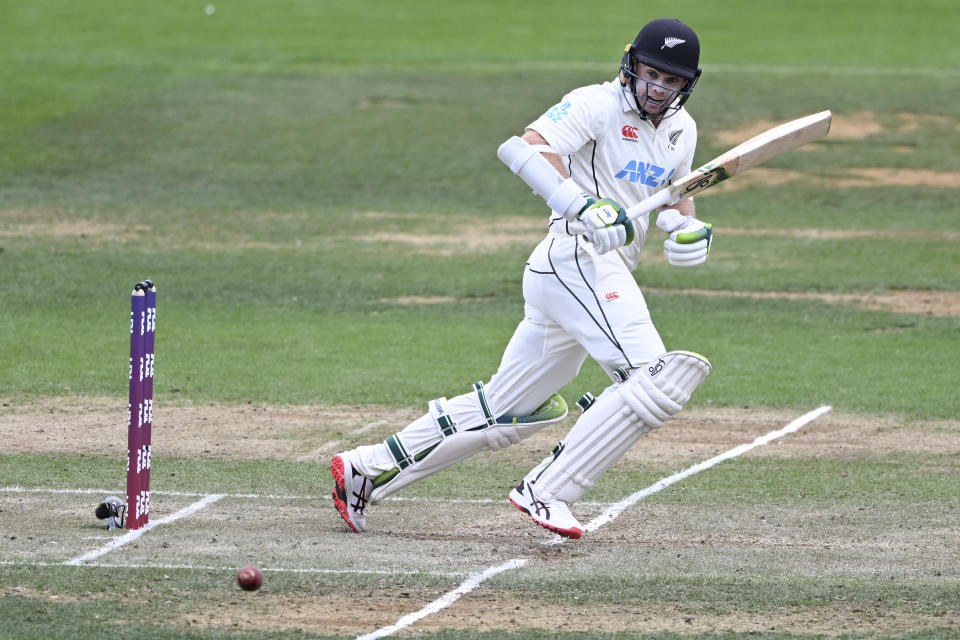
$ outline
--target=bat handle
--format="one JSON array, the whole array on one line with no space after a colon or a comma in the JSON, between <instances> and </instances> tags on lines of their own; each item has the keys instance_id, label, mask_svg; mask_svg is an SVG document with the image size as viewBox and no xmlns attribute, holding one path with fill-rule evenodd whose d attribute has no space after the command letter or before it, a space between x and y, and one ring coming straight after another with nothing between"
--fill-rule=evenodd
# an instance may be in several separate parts
<instances>
[{"instance_id":1,"label":"bat handle","mask_svg":"<svg viewBox=\"0 0 960 640\"><path fill-rule=\"evenodd\" d=\"M627 209L627 215L631 220L635 220L645 214L654 211L664 205L670 204L675 201L669 188L664 188L645 199L633 205Z\"/></svg>"}]
</instances>

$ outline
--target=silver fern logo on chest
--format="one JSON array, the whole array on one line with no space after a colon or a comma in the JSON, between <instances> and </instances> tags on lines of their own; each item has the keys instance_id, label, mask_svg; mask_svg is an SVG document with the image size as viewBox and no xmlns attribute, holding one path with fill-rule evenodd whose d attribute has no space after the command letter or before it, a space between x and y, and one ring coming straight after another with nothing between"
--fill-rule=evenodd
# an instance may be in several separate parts
<instances>
[{"instance_id":1,"label":"silver fern logo on chest","mask_svg":"<svg viewBox=\"0 0 960 640\"><path fill-rule=\"evenodd\" d=\"M671 131L668 135L668 143L667 148L670 150L675 150L678 142L683 132L682 128L677 130Z\"/></svg>"}]
</instances>

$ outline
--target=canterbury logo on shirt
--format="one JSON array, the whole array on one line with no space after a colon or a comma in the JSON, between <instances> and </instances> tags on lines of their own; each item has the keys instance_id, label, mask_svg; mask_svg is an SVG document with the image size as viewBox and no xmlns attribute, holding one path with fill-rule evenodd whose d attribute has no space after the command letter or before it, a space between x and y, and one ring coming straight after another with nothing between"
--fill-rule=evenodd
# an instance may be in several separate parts
<instances>
[{"instance_id":1,"label":"canterbury logo on shirt","mask_svg":"<svg viewBox=\"0 0 960 640\"><path fill-rule=\"evenodd\" d=\"M641 183L648 186L661 188L667 184L675 171L674 169L667 173L665 169L652 163L646 163L634 160L630 160L625 167L614 176L617 179L625 179L632 183Z\"/></svg>"}]
</instances>

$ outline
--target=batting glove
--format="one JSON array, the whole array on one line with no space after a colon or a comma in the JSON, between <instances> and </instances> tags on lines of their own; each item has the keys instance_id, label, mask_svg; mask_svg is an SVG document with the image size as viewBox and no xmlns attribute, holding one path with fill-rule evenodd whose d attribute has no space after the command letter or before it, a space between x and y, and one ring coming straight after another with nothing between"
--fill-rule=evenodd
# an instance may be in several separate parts
<instances>
[{"instance_id":1,"label":"batting glove","mask_svg":"<svg viewBox=\"0 0 960 640\"><path fill-rule=\"evenodd\" d=\"M608 198L604 198L585 208L579 219L587 226L587 236L591 241L597 253L602 254L631 243L635 236L635 229L633 221L626 214L626 210L617 202Z\"/></svg>"},{"instance_id":2,"label":"batting glove","mask_svg":"<svg viewBox=\"0 0 960 640\"><path fill-rule=\"evenodd\" d=\"M676 266L694 266L704 263L708 256L712 243L712 225L690 216L685 216L675 209L668 209L659 213L657 217L657 227L671 235L664 243L664 251L669 263Z\"/></svg>"}]
</instances>

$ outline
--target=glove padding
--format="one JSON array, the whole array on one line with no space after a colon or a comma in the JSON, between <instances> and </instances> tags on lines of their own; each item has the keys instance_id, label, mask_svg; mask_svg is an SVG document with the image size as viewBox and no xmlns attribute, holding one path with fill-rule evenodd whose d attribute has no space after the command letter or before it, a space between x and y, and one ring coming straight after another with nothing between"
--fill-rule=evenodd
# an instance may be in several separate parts
<instances>
[{"instance_id":1,"label":"glove padding","mask_svg":"<svg viewBox=\"0 0 960 640\"><path fill-rule=\"evenodd\" d=\"M635 239L635 229L633 221L626 214L626 210L617 202L608 198L604 198L590 205L582 212L580 219L587 228L586 234L598 254L604 254L612 250L627 245Z\"/></svg>"},{"instance_id":2,"label":"glove padding","mask_svg":"<svg viewBox=\"0 0 960 640\"><path fill-rule=\"evenodd\" d=\"M701 264L706 261L712 244L712 225L690 216L686 216L675 209L668 209L658 213L656 225L671 236L664 242L664 251L669 263L676 266L693 266Z\"/></svg>"}]
</instances>

